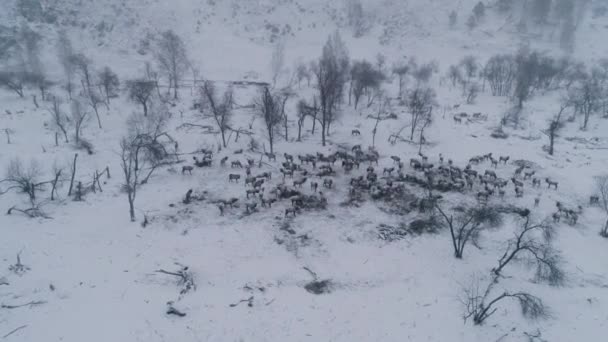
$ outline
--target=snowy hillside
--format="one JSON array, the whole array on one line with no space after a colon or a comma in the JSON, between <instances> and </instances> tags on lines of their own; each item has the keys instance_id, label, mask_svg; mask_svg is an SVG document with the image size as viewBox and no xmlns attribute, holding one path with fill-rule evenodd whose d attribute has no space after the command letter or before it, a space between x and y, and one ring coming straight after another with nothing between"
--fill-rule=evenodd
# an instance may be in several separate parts
<instances>
[{"instance_id":1,"label":"snowy hillside","mask_svg":"<svg viewBox=\"0 0 608 342\"><path fill-rule=\"evenodd\" d=\"M608 66L608 48L602 43L608 30L608 12L602 1L579 1L566 16L553 1L542 25L529 15L546 1L514 1L510 10L500 10L502 1L483 1L483 14L474 0L259 0L4 0L0 8L0 339L8 341L517 341L602 341L608 330Z\"/></svg>"}]
</instances>

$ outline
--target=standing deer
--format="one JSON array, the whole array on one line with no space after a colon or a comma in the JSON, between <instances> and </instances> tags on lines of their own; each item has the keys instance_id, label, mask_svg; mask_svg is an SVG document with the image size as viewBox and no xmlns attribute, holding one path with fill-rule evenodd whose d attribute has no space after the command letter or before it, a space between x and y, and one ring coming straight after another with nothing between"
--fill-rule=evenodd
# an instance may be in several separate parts
<instances>
[{"instance_id":1,"label":"standing deer","mask_svg":"<svg viewBox=\"0 0 608 342\"><path fill-rule=\"evenodd\" d=\"M182 174L183 174L187 171L191 176L193 168L192 166L183 166L182 169Z\"/></svg>"}]
</instances>

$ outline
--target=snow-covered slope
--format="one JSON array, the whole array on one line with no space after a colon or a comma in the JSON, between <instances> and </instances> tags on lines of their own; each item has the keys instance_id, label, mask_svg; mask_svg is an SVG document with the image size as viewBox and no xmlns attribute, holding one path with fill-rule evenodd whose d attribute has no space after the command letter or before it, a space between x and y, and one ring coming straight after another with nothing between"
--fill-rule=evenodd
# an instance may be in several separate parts
<instances>
[{"instance_id":1,"label":"snow-covered slope","mask_svg":"<svg viewBox=\"0 0 608 342\"><path fill-rule=\"evenodd\" d=\"M188 153L205 147L215 150L214 166L183 174L180 167L190 163L191 154L182 156L184 163L160 168L140 191L136 201L138 223L130 223L118 154L128 115L141 109L122 95L101 111L102 130L92 121L82 133L94 146L93 156L56 140L46 102L37 109L31 101L32 89L24 99L0 89L0 129L11 129L11 143L0 142L0 173L17 157L27 165L36 159L47 179L56 163L67 175L75 153L79 152L76 179L88 183L95 172L110 167L111 177L102 179L102 192L88 193L83 201L72 201L65 183L59 190L58 199L43 206L52 219L29 219L16 213L3 215L10 206L27 207L25 195L9 192L0 196L0 333L6 341L187 341L601 341L608 330L608 242L597 234L605 218L599 208L587 205L593 191L593 176L607 172L608 121L594 115L588 131L580 131L578 119L567 123L557 143L555 157L544 153L546 121L559 110L558 93L539 94L526 103L526 114L519 129L508 129L509 139L494 139L490 135L511 103L483 92L474 105L463 104L461 90L450 87L438 74L432 82L439 95L434 122L427 130L424 151L437 166L439 153L463 168L472 156L489 153L533 162L538 177L559 180L559 190L535 189L527 184L524 196L517 199L510 184L504 199L492 198L493 204L508 203L533 209L533 219L539 221L555 212L555 202L585 207L577 225L558 223L554 244L562 254L567 281L557 288L535 280L534 271L517 262L506 269L495 291L527 291L543 299L551 315L543 320L526 320L516 302L504 302L484 326L463 323L462 288L478 277L485 285L519 223L510 218L499 228L482 233L479 249L468 245L463 260L454 259L449 233L414 235L390 243L379 238L381 227L406 224L419 217L416 212L403 216L390 214L383 203L369 200L357 206L345 205L351 177L364 175L367 163L347 174L337 163L334 188L322 188L329 210L305 212L285 219L288 199L247 215L244 183L228 183L227 174L245 172L218 165L223 156L232 160L261 159L260 153L248 151L250 139L245 136L218 151L218 137L183 127L184 122L207 124L192 107L194 90L185 87L173 107L167 130L179 143L180 152ZM389 64L406 56L424 62L437 59L441 73L469 53L483 60L494 53L514 51L522 45L562 55L554 38L522 36L512 22L490 11L479 29L469 32L464 23L477 0L363 1L366 11L374 18L371 32L360 38L353 37L346 23L342 1L300 0L249 1L235 0L50 0L61 25L35 24L45 37L48 72L59 75L53 48L58 29L66 28L76 48L92 58L96 67L109 65L124 79L142 75L144 62L152 59L142 39L173 28L186 42L191 60L208 80L239 80L255 72L261 81L269 81L272 46L281 36L286 45L286 68L317 57L329 33L340 28L353 59L386 55ZM325 147L306 121L302 142L296 142L296 99L311 94L313 89L302 86L289 104L291 142L278 142L278 162L266 161L252 173L272 172L273 178L265 184L266 190L292 179L280 176L282 154L331 153L356 144L371 146L374 107L357 111L346 105ZM397 119L379 123L376 145L381 157L375 171L394 166L392 154L406 161L417 156L418 146L406 143L389 144L387 137L409 122L405 107L394 104ZM586 60L603 57L606 19L589 17L581 23L575 57ZM247 106L256 90L237 86L235 128L251 128L257 141L265 145L264 127ZM177 278L157 271L176 271L187 264L197 288L180 295L182 287ZM331 279L330 293L315 296L304 288L315 278L308 269L321 280ZM461 194L445 194L446 207L473 200L477 187ZM453 121L454 112L483 113L488 119L458 125ZM238 196L240 205L221 216L215 201ZM13 11L0 9L0 24L17 25ZM510 178L516 165L508 163L495 168L500 178ZM181 202L188 188L203 199L187 205ZM448 13L456 9L461 19L453 30L448 27ZM17 263L17 254L26 268L22 274L8 268ZM166 315L168 303L187 316ZM323 182L312 176L301 191L311 195L310 181ZM390 95L396 93L396 81L385 85ZM493 167L487 162L474 167L482 172ZM424 196L424 189L408 187L416 196ZM0 8L12 9L12 1L4 0ZM144 216L151 221L142 228ZM350 135L357 128L362 136ZM406 173L416 173L406 165Z\"/></svg>"}]
</instances>

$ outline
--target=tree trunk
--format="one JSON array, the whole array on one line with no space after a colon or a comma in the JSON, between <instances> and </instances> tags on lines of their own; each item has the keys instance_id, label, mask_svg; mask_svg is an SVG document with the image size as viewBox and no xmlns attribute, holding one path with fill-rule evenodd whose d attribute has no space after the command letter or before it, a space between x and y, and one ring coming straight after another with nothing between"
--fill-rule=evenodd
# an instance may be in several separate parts
<instances>
[{"instance_id":1,"label":"tree trunk","mask_svg":"<svg viewBox=\"0 0 608 342\"><path fill-rule=\"evenodd\" d=\"M220 129L222 140L223 147L225 148L227 147L225 135L225 129Z\"/></svg>"},{"instance_id":2,"label":"tree trunk","mask_svg":"<svg viewBox=\"0 0 608 342\"><path fill-rule=\"evenodd\" d=\"M74 181L76 169L76 163L78 155L78 153L76 153L74 157L74 159L72 167L72 173L71 178L70 185L68 193L68 196L71 196L73 188Z\"/></svg>"},{"instance_id":3,"label":"tree trunk","mask_svg":"<svg viewBox=\"0 0 608 342\"><path fill-rule=\"evenodd\" d=\"M131 223L136 221L134 209L134 195L132 191L133 190L129 190L128 197L129 205L129 209Z\"/></svg>"}]
</instances>

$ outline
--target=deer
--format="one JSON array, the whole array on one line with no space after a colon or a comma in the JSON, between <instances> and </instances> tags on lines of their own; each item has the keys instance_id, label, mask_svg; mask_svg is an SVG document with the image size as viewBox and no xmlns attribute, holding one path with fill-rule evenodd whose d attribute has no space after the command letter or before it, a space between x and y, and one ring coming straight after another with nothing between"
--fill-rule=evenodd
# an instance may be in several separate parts
<instances>
[{"instance_id":1,"label":"deer","mask_svg":"<svg viewBox=\"0 0 608 342\"><path fill-rule=\"evenodd\" d=\"M239 167L237 168L241 168L243 167L241 162L239 161L232 161L231 163L231 167L234 168Z\"/></svg>"},{"instance_id":2,"label":"deer","mask_svg":"<svg viewBox=\"0 0 608 342\"><path fill-rule=\"evenodd\" d=\"M532 183L533 187L540 187L541 185L541 181L540 179L535 177L535 178L532 179Z\"/></svg>"},{"instance_id":3,"label":"deer","mask_svg":"<svg viewBox=\"0 0 608 342\"><path fill-rule=\"evenodd\" d=\"M286 217L290 214L294 217L296 216L298 209L294 207L290 208L286 208L285 211L285 217Z\"/></svg>"},{"instance_id":4,"label":"deer","mask_svg":"<svg viewBox=\"0 0 608 342\"><path fill-rule=\"evenodd\" d=\"M294 180L293 182L293 186L296 187L302 187L302 185L306 183L307 179L305 176L304 178L303 178L299 180Z\"/></svg>"},{"instance_id":5,"label":"deer","mask_svg":"<svg viewBox=\"0 0 608 342\"><path fill-rule=\"evenodd\" d=\"M276 154L268 152L266 154L265 152L266 158L267 156L269 162L272 161L276 161Z\"/></svg>"},{"instance_id":6,"label":"deer","mask_svg":"<svg viewBox=\"0 0 608 342\"><path fill-rule=\"evenodd\" d=\"M520 198L521 196L522 198L524 193L523 188L519 187L515 187L515 191L516 197Z\"/></svg>"},{"instance_id":7,"label":"deer","mask_svg":"<svg viewBox=\"0 0 608 342\"><path fill-rule=\"evenodd\" d=\"M536 197L534 200L534 207L538 207L540 202L540 197Z\"/></svg>"},{"instance_id":8,"label":"deer","mask_svg":"<svg viewBox=\"0 0 608 342\"><path fill-rule=\"evenodd\" d=\"M461 117L455 115L454 117L453 115L453 118L454 122L458 124L462 124L462 118L459 118Z\"/></svg>"},{"instance_id":9,"label":"deer","mask_svg":"<svg viewBox=\"0 0 608 342\"><path fill-rule=\"evenodd\" d=\"M245 186L250 185L248 184L252 184L253 185L256 180L256 177L247 176L245 179Z\"/></svg>"},{"instance_id":10,"label":"deer","mask_svg":"<svg viewBox=\"0 0 608 342\"><path fill-rule=\"evenodd\" d=\"M261 206L264 208L271 208L272 204L270 201L265 199L261 193L259 196Z\"/></svg>"},{"instance_id":11,"label":"deer","mask_svg":"<svg viewBox=\"0 0 608 342\"><path fill-rule=\"evenodd\" d=\"M354 129L351 131L351 135L354 136L360 136L361 134L361 133L358 129Z\"/></svg>"},{"instance_id":12,"label":"deer","mask_svg":"<svg viewBox=\"0 0 608 342\"><path fill-rule=\"evenodd\" d=\"M429 162L428 161L428 156L424 155L423 153L419 152L418 155L422 158L422 162L425 163Z\"/></svg>"},{"instance_id":13,"label":"deer","mask_svg":"<svg viewBox=\"0 0 608 342\"><path fill-rule=\"evenodd\" d=\"M260 179L258 180L253 183L253 187L254 189L261 188L261 187L264 183L264 179Z\"/></svg>"},{"instance_id":14,"label":"deer","mask_svg":"<svg viewBox=\"0 0 608 342\"><path fill-rule=\"evenodd\" d=\"M545 178L545 182L547 183L549 189L550 188L553 186L556 190L558 187L558 182L550 180L549 178Z\"/></svg>"},{"instance_id":15,"label":"deer","mask_svg":"<svg viewBox=\"0 0 608 342\"><path fill-rule=\"evenodd\" d=\"M501 162L505 164L505 166L510 158L510 156L500 156L499 158L499 162Z\"/></svg>"},{"instance_id":16,"label":"deer","mask_svg":"<svg viewBox=\"0 0 608 342\"><path fill-rule=\"evenodd\" d=\"M220 161L220 166L223 166L221 167L225 166L226 163L228 159L228 156L223 157Z\"/></svg>"},{"instance_id":17,"label":"deer","mask_svg":"<svg viewBox=\"0 0 608 342\"><path fill-rule=\"evenodd\" d=\"M234 181L238 183L238 180L242 177L238 174L229 174L229 182L230 182Z\"/></svg>"},{"instance_id":18,"label":"deer","mask_svg":"<svg viewBox=\"0 0 608 342\"><path fill-rule=\"evenodd\" d=\"M499 162L498 161L498 160L491 158L490 157L491 165L495 168L497 168Z\"/></svg>"},{"instance_id":19,"label":"deer","mask_svg":"<svg viewBox=\"0 0 608 342\"><path fill-rule=\"evenodd\" d=\"M532 178L535 174L536 171L532 171L528 172L524 172L524 180Z\"/></svg>"},{"instance_id":20,"label":"deer","mask_svg":"<svg viewBox=\"0 0 608 342\"><path fill-rule=\"evenodd\" d=\"M490 170L486 170L484 174L484 175L494 178L492 179L497 179L497 176L495 172Z\"/></svg>"},{"instance_id":21,"label":"deer","mask_svg":"<svg viewBox=\"0 0 608 342\"><path fill-rule=\"evenodd\" d=\"M482 199L486 201L488 200L490 195L488 194L490 193L484 192L478 192L477 194L477 198L478 200L482 200Z\"/></svg>"},{"instance_id":22,"label":"deer","mask_svg":"<svg viewBox=\"0 0 608 342\"><path fill-rule=\"evenodd\" d=\"M383 176L385 174L388 174L390 176L395 169L394 167L389 167L391 168L384 168L383 172Z\"/></svg>"},{"instance_id":23,"label":"deer","mask_svg":"<svg viewBox=\"0 0 608 342\"><path fill-rule=\"evenodd\" d=\"M182 169L182 175L187 171L191 176L193 168L192 166L183 166Z\"/></svg>"},{"instance_id":24,"label":"deer","mask_svg":"<svg viewBox=\"0 0 608 342\"><path fill-rule=\"evenodd\" d=\"M247 203L246 206L246 213L249 214L255 211L256 211L257 205L257 203L253 202L255 203Z\"/></svg>"},{"instance_id":25,"label":"deer","mask_svg":"<svg viewBox=\"0 0 608 342\"><path fill-rule=\"evenodd\" d=\"M264 172L258 176L256 177L260 178L264 178L268 180L272 179L272 173L270 172Z\"/></svg>"},{"instance_id":26,"label":"deer","mask_svg":"<svg viewBox=\"0 0 608 342\"><path fill-rule=\"evenodd\" d=\"M512 179L511 177L511 180L517 189L517 187L522 187L524 186L523 182L519 181L513 177Z\"/></svg>"},{"instance_id":27,"label":"deer","mask_svg":"<svg viewBox=\"0 0 608 342\"><path fill-rule=\"evenodd\" d=\"M256 195L260 193L260 191L263 191L263 187L262 189L250 189L246 190L246 196L248 199L250 195Z\"/></svg>"},{"instance_id":28,"label":"deer","mask_svg":"<svg viewBox=\"0 0 608 342\"><path fill-rule=\"evenodd\" d=\"M590 205L595 205L599 204L599 196L595 195L591 196L590 197Z\"/></svg>"},{"instance_id":29,"label":"deer","mask_svg":"<svg viewBox=\"0 0 608 342\"><path fill-rule=\"evenodd\" d=\"M316 182L312 182L310 183L311 187L311 190L313 190L313 192L316 192L318 188L318 183Z\"/></svg>"},{"instance_id":30,"label":"deer","mask_svg":"<svg viewBox=\"0 0 608 342\"><path fill-rule=\"evenodd\" d=\"M390 157L393 161L394 163L399 164L401 162L401 158L397 156L394 156L394 155Z\"/></svg>"},{"instance_id":31,"label":"deer","mask_svg":"<svg viewBox=\"0 0 608 342\"><path fill-rule=\"evenodd\" d=\"M289 154L285 153L284 152L284 157L287 162L293 162L293 156Z\"/></svg>"},{"instance_id":32,"label":"deer","mask_svg":"<svg viewBox=\"0 0 608 342\"><path fill-rule=\"evenodd\" d=\"M291 170L286 170L282 168L281 167L280 171L283 175L283 179L285 179L286 176L290 176L291 179L293 176L293 171Z\"/></svg>"},{"instance_id":33,"label":"deer","mask_svg":"<svg viewBox=\"0 0 608 342\"><path fill-rule=\"evenodd\" d=\"M558 222L560 222L561 216L562 215L558 212L556 212L552 214L553 221L557 223Z\"/></svg>"}]
</instances>

